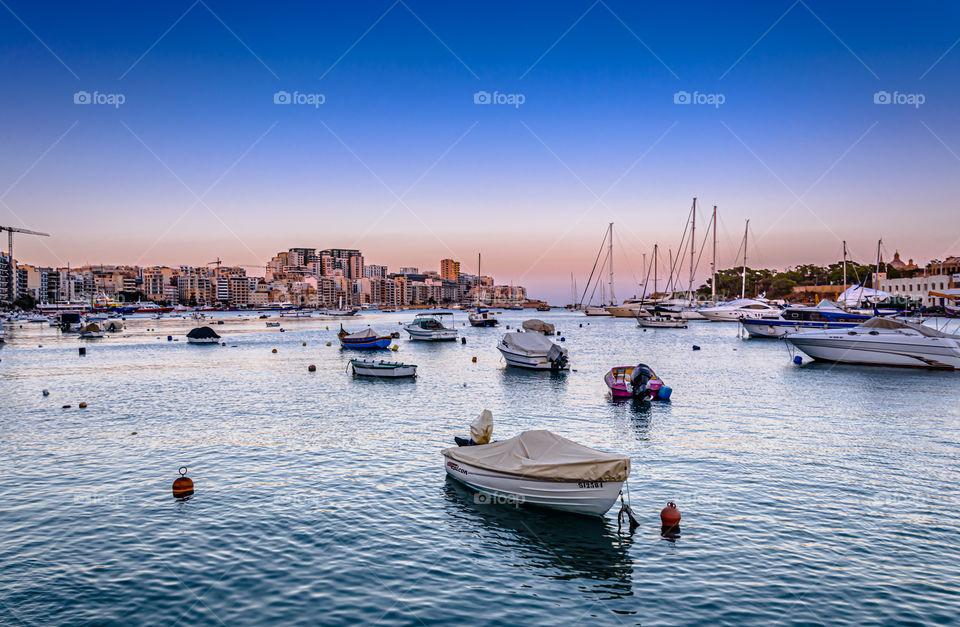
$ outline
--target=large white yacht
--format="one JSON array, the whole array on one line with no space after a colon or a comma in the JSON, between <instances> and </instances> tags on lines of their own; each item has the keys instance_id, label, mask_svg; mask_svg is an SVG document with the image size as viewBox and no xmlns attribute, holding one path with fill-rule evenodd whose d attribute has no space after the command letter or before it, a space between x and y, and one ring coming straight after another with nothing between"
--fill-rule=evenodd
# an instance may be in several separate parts
<instances>
[{"instance_id":1,"label":"large white yacht","mask_svg":"<svg viewBox=\"0 0 960 627\"><path fill-rule=\"evenodd\" d=\"M714 306L698 309L699 314L710 321L737 321L743 318L753 319L766 318L779 318L781 311L778 307L759 300L743 298Z\"/></svg>"},{"instance_id":2,"label":"large white yacht","mask_svg":"<svg viewBox=\"0 0 960 627\"><path fill-rule=\"evenodd\" d=\"M903 366L943 369L960 369L960 336L943 332L929 326L898 319L875 317L854 328L842 330L830 329L798 332L786 336L786 340L815 360L822 361L870 365Z\"/></svg>"}]
</instances>

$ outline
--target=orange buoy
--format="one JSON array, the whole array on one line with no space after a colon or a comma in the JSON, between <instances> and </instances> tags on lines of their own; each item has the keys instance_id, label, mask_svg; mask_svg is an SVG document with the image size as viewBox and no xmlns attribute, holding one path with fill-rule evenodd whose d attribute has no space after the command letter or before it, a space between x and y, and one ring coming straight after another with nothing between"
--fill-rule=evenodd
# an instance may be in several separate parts
<instances>
[{"instance_id":1,"label":"orange buoy","mask_svg":"<svg viewBox=\"0 0 960 627\"><path fill-rule=\"evenodd\" d=\"M477 362L477 357L475 356L472 357L472 362L475 363Z\"/></svg>"},{"instance_id":2,"label":"orange buoy","mask_svg":"<svg viewBox=\"0 0 960 627\"><path fill-rule=\"evenodd\" d=\"M308 366L308 371L311 372L315 372L316 370L316 366L312 364Z\"/></svg>"},{"instance_id":3,"label":"orange buoy","mask_svg":"<svg viewBox=\"0 0 960 627\"><path fill-rule=\"evenodd\" d=\"M278 352L276 348L274 348L273 350L272 348L272 353L276 353Z\"/></svg>"},{"instance_id":4,"label":"orange buoy","mask_svg":"<svg viewBox=\"0 0 960 627\"><path fill-rule=\"evenodd\" d=\"M676 526L680 523L681 517L681 513L674 502L670 502L661 510L660 514L662 525L668 527Z\"/></svg>"},{"instance_id":5,"label":"orange buoy","mask_svg":"<svg viewBox=\"0 0 960 627\"><path fill-rule=\"evenodd\" d=\"M173 483L172 489L173 493L173 496L177 498L191 496L194 492L194 486L193 482L190 478L185 476L187 471L187 467L181 467L178 471L180 475Z\"/></svg>"},{"instance_id":6,"label":"orange buoy","mask_svg":"<svg viewBox=\"0 0 960 627\"><path fill-rule=\"evenodd\" d=\"M80 402L78 405L79 408L85 408L87 407L87 403L85 402Z\"/></svg>"}]
</instances>

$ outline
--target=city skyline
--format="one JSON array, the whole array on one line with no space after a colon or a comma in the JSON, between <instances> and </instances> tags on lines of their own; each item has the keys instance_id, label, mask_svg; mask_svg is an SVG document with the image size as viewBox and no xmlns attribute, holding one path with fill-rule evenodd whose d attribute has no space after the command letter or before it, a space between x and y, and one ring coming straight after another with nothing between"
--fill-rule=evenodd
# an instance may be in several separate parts
<instances>
[{"instance_id":1,"label":"city skyline","mask_svg":"<svg viewBox=\"0 0 960 627\"><path fill-rule=\"evenodd\" d=\"M13 1L0 18L7 51L2 67L11 96L0 105L8 124L0 157L0 224L49 231L51 239L17 238L16 258L39 265L115 263L201 265L216 258L254 265L298 239L376 251L379 264L428 266L444 256L460 260L468 271L479 251L491 273L555 302L568 300L570 272L585 281L607 222L618 224L618 290L626 296L654 242L666 251L679 240L691 198L720 211L718 266L733 267L745 218L755 231L750 255L759 268L839 260L842 239L860 262L874 259L877 239L922 263L959 253L952 184L960 164L960 125L953 114L959 88L951 79L960 67L954 6L934 6L904 22L896 3L872 4L869 30L858 7L819 2L745 4L741 15L705 2L688 7L695 20L681 19L675 9L613 2L558 5L546 14L532 7L506 7L511 19L424 2L277 9L264 29L263 14L244 4L186 3L147 7L140 13L63 4L56 10ZM76 23L89 24L80 43Z\"/></svg>"}]
</instances>

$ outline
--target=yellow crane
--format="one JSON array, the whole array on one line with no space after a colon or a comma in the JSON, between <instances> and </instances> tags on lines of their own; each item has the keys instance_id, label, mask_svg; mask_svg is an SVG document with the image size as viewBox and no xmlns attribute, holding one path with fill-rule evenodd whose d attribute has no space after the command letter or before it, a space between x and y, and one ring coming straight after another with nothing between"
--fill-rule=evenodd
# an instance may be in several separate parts
<instances>
[{"instance_id":1,"label":"yellow crane","mask_svg":"<svg viewBox=\"0 0 960 627\"><path fill-rule=\"evenodd\" d=\"M13 247L14 233L19 233L32 235L49 237L49 234L31 230L7 226L0 226L0 232L4 231L8 231L8 260L10 271L8 296L11 303L17 299L17 280L14 266Z\"/></svg>"}]
</instances>

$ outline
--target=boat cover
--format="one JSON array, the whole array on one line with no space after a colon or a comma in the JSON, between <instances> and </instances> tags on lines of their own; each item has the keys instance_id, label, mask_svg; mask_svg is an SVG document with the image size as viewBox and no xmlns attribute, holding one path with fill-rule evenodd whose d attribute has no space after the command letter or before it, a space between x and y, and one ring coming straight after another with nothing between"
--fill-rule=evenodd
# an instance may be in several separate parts
<instances>
[{"instance_id":1,"label":"boat cover","mask_svg":"<svg viewBox=\"0 0 960 627\"><path fill-rule=\"evenodd\" d=\"M567 350L558 346L548 339L543 334L526 332L528 333L511 332L505 334L503 338L503 343L509 348L518 353L523 353L529 355L548 355L554 347L560 351L556 354L564 354Z\"/></svg>"},{"instance_id":2,"label":"boat cover","mask_svg":"<svg viewBox=\"0 0 960 627\"><path fill-rule=\"evenodd\" d=\"M608 453L584 446L546 430L533 430L524 432L510 439L483 445L446 448L443 453L446 457L483 469L519 476L556 481L626 481L630 471L630 460L628 456Z\"/></svg>"},{"instance_id":3,"label":"boat cover","mask_svg":"<svg viewBox=\"0 0 960 627\"><path fill-rule=\"evenodd\" d=\"M345 339L361 339L374 338L378 337L375 331L371 328L368 328L362 331L342 336Z\"/></svg>"},{"instance_id":4,"label":"boat cover","mask_svg":"<svg viewBox=\"0 0 960 627\"><path fill-rule=\"evenodd\" d=\"M548 335L553 335L555 332L555 326L552 324L544 322L538 319L531 319L523 322L522 326L525 330L539 332Z\"/></svg>"},{"instance_id":5,"label":"boat cover","mask_svg":"<svg viewBox=\"0 0 960 627\"><path fill-rule=\"evenodd\" d=\"M493 419L492 412L485 409L470 426L471 438L476 445L483 445L489 443L492 435L493 427Z\"/></svg>"},{"instance_id":6,"label":"boat cover","mask_svg":"<svg viewBox=\"0 0 960 627\"><path fill-rule=\"evenodd\" d=\"M95 323L89 323L82 328L81 332L92 333L99 332L103 330Z\"/></svg>"},{"instance_id":7,"label":"boat cover","mask_svg":"<svg viewBox=\"0 0 960 627\"><path fill-rule=\"evenodd\" d=\"M851 286L837 297L837 303L846 306L857 306L862 303L871 304L893 298L893 294L886 292L864 287L859 286Z\"/></svg>"},{"instance_id":8,"label":"boat cover","mask_svg":"<svg viewBox=\"0 0 960 627\"><path fill-rule=\"evenodd\" d=\"M221 337L209 327L203 326L205 327L197 327L191 330L187 335L188 338L195 339L218 339Z\"/></svg>"}]
</instances>

